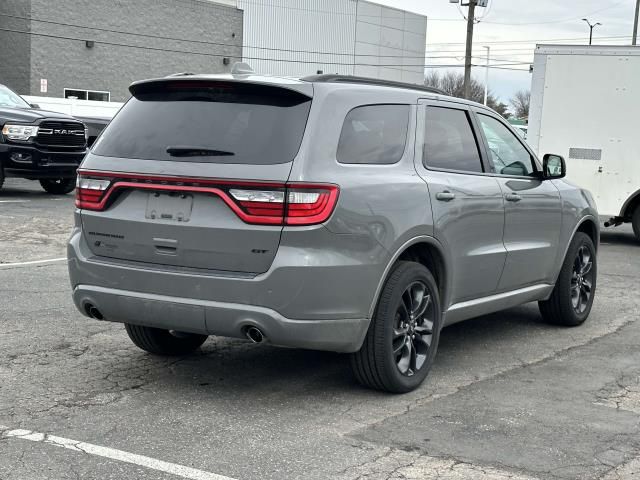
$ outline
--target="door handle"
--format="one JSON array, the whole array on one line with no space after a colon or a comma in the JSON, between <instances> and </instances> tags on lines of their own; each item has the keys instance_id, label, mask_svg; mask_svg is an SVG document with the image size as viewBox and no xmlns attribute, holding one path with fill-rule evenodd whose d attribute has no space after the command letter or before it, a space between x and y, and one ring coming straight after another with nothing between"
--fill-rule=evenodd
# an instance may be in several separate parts
<instances>
[{"instance_id":1,"label":"door handle","mask_svg":"<svg viewBox=\"0 0 640 480\"><path fill-rule=\"evenodd\" d=\"M510 193L505 195L505 199L508 201L513 202L517 202L521 200L523 198L519 195L514 193Z\"/></svg>"},{"instance_id":2,"label":"door handle","mask_svg":"<svg viewBox=\"0 0 640 480\"><path fill-rule=\"evenodd\" d=\"M452 200L455 199L455 193L454 193L447 191L442 191L444 192L439 192L435 195L437 200L443 201L447 201L447 202Z\"/></svg>"}]
</instances>

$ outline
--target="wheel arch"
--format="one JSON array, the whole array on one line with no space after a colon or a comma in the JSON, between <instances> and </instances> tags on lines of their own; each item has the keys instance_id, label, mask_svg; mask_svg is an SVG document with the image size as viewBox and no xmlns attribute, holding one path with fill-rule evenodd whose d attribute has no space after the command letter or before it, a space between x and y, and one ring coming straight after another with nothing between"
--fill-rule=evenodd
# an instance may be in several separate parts
<instances>
[{"instance_id":1,"label":"wheel arch","mask_svg":"<svg viewBox=\"0 0 640 480\"><path fill-rule=\"evenodd\" d=\"M443 247L435 238L428 236L419 236L411 239L398 248L387 265L376 290L369 313L369 317L373 318L374 312L376 307L383 287L394 265L399 261L405 260L419 263L427 267L435 279L439 290L442 310L446 311L449 303L450 283L449 262Z\"/></svg>"},{"instance_id":2,"label":"wheel arch","mask_svg":"<svg viewBox=\"0 0 640 480\"><path fill-rule=\"evenodd\" d=\"M594 244L597 251L599 247L599 229L594 218L589 217L582 220L577 226L571 238L569 244L577 232L581 232L586 234L590 237Z\"/></svg>"},{"instance_id":3,"label":"wheel arch","mask_svg":"<svg viewBox=\"0 0 640 480\"><path fill-rule=\"evenodd\" d=\"M599 224L597 219L592 215L586 215L578 221L567 241L562 255L559 259L559 266L555 274L553 281L554 285L557 281L564 261L567 255L571 243L578 232L584 233L590 237L594 244L597 253L599 246Z\"/></svg>"},{"instance_id":4,"label":"wheel arch","mask_svg":"<svg viewBox=\"0 0 640 480\"><path fill-rule=\"evenodd\" d=\"M620 217L621 217L627 220L630 220L636 208L640 207L640 189L632 194L624 203L620 211Z\"/></svg>"}]
</instances>

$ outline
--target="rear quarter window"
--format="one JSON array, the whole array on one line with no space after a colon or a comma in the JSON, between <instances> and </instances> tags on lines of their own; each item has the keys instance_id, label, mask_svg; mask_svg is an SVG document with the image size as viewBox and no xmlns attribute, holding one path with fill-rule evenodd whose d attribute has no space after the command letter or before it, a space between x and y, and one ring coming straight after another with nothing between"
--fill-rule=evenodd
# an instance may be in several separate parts
<instances>
[{"instance_id":1,"label":"rear quarter window","mask_svg":"<svg viewBox=\"0 0 640 480\"><path fill-rule=\"evenodd\" d=\"M410 109L410 105L382 104L356 107L347 114L341 132L337 150L337 161L346 164L392 164L398 162L402 157L406 146Z\"/></svg>"}]
</instances>

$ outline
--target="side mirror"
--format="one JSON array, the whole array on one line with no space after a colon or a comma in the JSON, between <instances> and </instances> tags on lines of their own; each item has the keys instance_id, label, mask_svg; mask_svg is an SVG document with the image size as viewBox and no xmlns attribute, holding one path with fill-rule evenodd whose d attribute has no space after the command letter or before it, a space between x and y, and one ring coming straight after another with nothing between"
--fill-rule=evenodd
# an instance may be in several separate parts
<instances>
[{"instance_id":1,"label":"side mirror","mask_svg":"<svg viewBox=\"0 0 640 480\"><path fill-rule=\"evenodd\" d=\"M30 103L30 107L34 109L40 109L40 106L39 105L34 103Z\"/></svg>"},{"instance_id":2,"label":"side mirror","mask_svg":"<svg viewBox=\"0 0 640 480\"><path fill-rule=\"evenodd\" d=\"M562 156L553 154L545 154L543 158L543 179L557 179L562 178L566 176L566 164L564 159Z\"/></svg>"}]
</instances>

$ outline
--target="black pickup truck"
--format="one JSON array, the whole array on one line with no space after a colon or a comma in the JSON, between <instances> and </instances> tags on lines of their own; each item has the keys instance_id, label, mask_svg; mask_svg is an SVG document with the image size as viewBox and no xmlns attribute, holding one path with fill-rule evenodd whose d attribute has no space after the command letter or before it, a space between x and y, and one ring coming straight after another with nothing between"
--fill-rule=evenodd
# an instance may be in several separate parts
<instances>
[{"instance_id":1,"label":"black pickup truck","mask_svg":"<svg viewBox=\"0 0 640 480\"><path fill-rule=\"evenodd\" d=\"M44 190L53 194L65 194L75 190L76 170L85 155L90 132L87 126L76 118L64 114L39 110L38 105L32 105L6 86L0 84L0 189L6 177L16 177L39 181Z\"/></svg>"}]
</instances>

